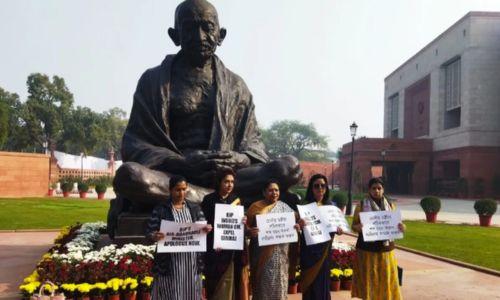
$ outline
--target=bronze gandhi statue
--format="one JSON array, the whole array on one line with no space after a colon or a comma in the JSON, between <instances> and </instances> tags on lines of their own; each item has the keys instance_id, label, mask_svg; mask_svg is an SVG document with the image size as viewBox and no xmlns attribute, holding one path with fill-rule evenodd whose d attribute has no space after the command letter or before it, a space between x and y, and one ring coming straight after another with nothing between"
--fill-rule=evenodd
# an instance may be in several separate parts
<instances>
[{"instance_id":1,"label":"bronze gandhi statue","mask_svg":"<svg viewBox=\"0 0 500 300\"><path fill-rule=\"evenodd\" d=\"M121 211L147 211L168 195L168 179L171 173L185 176L191 184L191 200L198 201L208 192L217 171L228 168L236 171L236 190L243 199L249 201L261 197L260 192L264 182L270 178L278 179L284 191L299 181L302 172L296 157L286 156L271 162L266 154L255 116L252 96L245 83L239 76L228 70L215 54L216 47L221 45L226 35L226 29L219 27L218 15L213 5L204 0L186 0L177 7L175 14L175 27L169 29L168 33L173 42L182 49L176 54L167 56L159 66L147 70L139 80L128 125L124 134L121 152L125 163L117 170L114 185L118 198L114 200L108 217L113 221Z\"/></svg>"}]
</instances>

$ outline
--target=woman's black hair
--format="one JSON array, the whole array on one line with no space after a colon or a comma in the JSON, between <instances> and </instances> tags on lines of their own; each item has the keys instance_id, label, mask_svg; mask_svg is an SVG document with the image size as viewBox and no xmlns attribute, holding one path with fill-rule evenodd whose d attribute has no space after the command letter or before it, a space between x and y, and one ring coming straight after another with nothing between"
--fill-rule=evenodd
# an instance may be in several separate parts
<instances>
[{"instance_id":1,"label":"woman's black hair","mask_svg":"<svg viewBox=\"0 0 500 300\"><path fill-rule=\"evenodd\" d=\"M220 186L221 183L226 176L231 175L232 175L234 179L236 176L235 172L231 169L224 169L224 170L217 172L215 180L214 187L215 191L219 192Z\"/></svg>"},{"instance_id":2,"label":"woman's black hair","mask_svg":"<svg viewBox=\"0 0 500 300\"><path fill-rule=\"evenodd\" d=\"M269 179L265 182L265 183L262 190L265 191L271 184L275 184L279 186L280 185L278 180L273 178Z\"/></svg>"},{"instance_id":3,"label":"woman's black hair","mask_svg":"<svg viewBox=\"0 0 500 300\"><path fill-rule=\"evenodd\" d=\"M310 179L308 185L305 197L305 201L308 203L316 202L315 201L313 193L313 186L314 182L318 179L322 179L325 181L326 189L325 193L322 200L323 201L327 200L329 197L329 192L328 181L326 177L322 174L314 174Z\"/></svg>"},{"instance_id":4,"label":"woman's black hair","mask_svg":"<svg viewBox=\"0 0 500 300\"><path fill-rule=\"evenodd\" d=\"M187 183L187 182L186 178L180 175L174 175L170 178L169 183L169 190L172 190L178 183L183 182L183 181Z\"/></svg>"},{"instance_id":5,"label":"woman's black hair","mask_svg":"<svg viewBox=\"0 0 500 300\"><path fill-rule=\"evenodd\" d=\"M368 183L368 188L370 188L375 184L380 184L383 188L385 185L385 184L382 178L378 177L373 177L375 178L371 178Z\"/></svg>"}]
</instances>

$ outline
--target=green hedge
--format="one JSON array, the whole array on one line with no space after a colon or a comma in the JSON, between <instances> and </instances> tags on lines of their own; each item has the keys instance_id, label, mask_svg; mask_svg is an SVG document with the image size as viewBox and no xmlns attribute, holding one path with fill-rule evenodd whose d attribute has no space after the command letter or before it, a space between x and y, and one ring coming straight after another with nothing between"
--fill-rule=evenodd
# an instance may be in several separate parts
<instances>
[{"instance_id":1,"label":"green hedge","mask_svg":"<svg viewBox=\"0 0 500 300\"><path fill-rule=\"evenodd\" d=\"M420 204L425 213L436 213L440 211L441 205L441 201L440 199L436 197L429 196L421 199Z\"/></svg>"}]
</instances>

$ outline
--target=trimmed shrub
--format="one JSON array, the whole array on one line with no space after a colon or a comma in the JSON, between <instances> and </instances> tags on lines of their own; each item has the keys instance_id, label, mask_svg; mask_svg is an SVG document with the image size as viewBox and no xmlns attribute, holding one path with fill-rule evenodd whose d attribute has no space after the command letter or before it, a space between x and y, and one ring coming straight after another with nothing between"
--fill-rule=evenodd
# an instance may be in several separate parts
<instances>
[{"instance_id":1,"label":"trimmed shrub","mask_svg":"<svg viewBox=\"0 0 500 300\"><path fill-rule=\"evenodd\" d=\"M497 203L495 200L491 199L479 199L481 200L477 200L474 204L474 208L477 214L479 215L486 216L490 216L496 213L497 209Z\"/></svg>"},{"instance_id":2,"label":"trimmed shrub","mask_svg":"<svg viewBox=\"0 0 500 300\"><path fill-rule=\"evenodd\" d=\"M342 209L343 208L347 205L348 201L348 197L346 193L344 192L334 192L331 198L335 205L340 208Z\"/></svg>"},{"instance_id":3,"label":"trimmed shrub","mask_svg":"<svg viewBox=\"0 0 500 300\"><path fill-rule=\"evenodd\" d=\"M71 192L73 188L73 183L69 182L63 182L61 185L61 190L64 192Z\"/></svg>"},{"instance_id":4,"label":"trimmed shrub","mask_svg":"<svg viewBox=\"0 0 500 300\"><path fill-rule=\"evenodd\" d=\"M89 188L88 184L81 182L79 182L78 185L78 191L81 192L88 192Z\"/></svg>"},{"instance_id":5,"label":"trimmed shrub","mask_svg":"<svg viewBox=\"0 0 500 300\"><path fill-rule=\"evenodd\" d=\"M424 211L424 212L429 213L436 213L440 211L441 205L441 201L440 199L436 197L429 196L421 199L420 204L420 205Z\"/></svg>"},{"instance_id":6,"label":"trimmed shrub","mask_svg":"<svg viewBox=\"0 0 500 300\"><path fill-rule=\"evenodd\" d=\"M107 189L107 186L106 185L102 183L97 183L95 187L95 191L98 193L105 193Z\"/></svg>"}]
</instances>

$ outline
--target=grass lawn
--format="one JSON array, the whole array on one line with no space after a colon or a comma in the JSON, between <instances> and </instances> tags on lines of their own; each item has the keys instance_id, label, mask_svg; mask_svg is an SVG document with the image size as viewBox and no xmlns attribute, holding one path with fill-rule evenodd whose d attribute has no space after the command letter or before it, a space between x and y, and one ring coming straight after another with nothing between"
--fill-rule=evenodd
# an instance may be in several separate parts
<instances>
[{"instance_id":1,"label":"grass lawn","mask_svg":"<svg viewBox=\"0 0 500 300\"><path fill-rule=\"evenodd\" d=\"M0 230L27 229L48 229L61 228L62 226L74 224L77 222L85 222L106 221L107 213L109 206L109 200L104 200L69 198L0 198Z\"/></svg>"},{"instance_id":2,"label":"grass lawn","mask_svg":"<svg viewBox=\"0 0 500 300\"><path fill-rule=\"evenodd\" d=\"M498 256L500 253L500 228L496 227L485 227L466 225L460 225L444 224L440 223L432 224L421 221L405 221L407 230L403 239L397 240L397 244L402 246L469 263L493 269L500 271L500 260Z\"/></svg>"}]
</instances>

